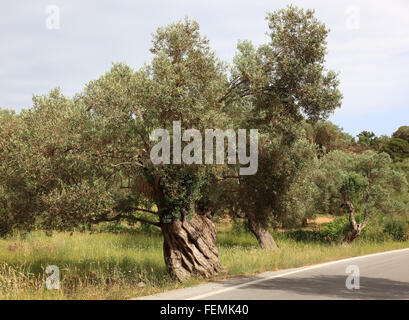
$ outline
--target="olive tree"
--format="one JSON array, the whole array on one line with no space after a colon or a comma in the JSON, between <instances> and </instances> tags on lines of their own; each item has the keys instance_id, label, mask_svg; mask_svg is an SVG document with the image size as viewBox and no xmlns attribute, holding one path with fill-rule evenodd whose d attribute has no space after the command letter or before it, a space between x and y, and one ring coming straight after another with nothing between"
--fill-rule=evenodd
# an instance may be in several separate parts
<instances>
[{"instance_id":1,"label":"olive tree","mask_svg":"<svg viewBox=\"0 0 409 320\"><path fill-rule=\"evenodd\" d=\"M317 145L319 149L319 156L323 155L331 151L338 150L345 150L349 149L352 145L353 137L347 133L343 132L341 128L334 124L329 121L322 121L313 123L305 122L305 129L307 133L307 137L310 142Z\"/></svg>"},{"instance_id":2,"label":"olive tree","mask_svg":"<svg viewBox=\"0 0 409 320\"><path fill-rule=\"evenodd\" d=\"M141 210L137 207L145 201L145 211L152 214L152 220L145 219L144 223L151 223L161 228L164 239L164 257L170 272L182 281L187 279L193 274L209 277L213 276L223 269L220 263L216 243L216 231L209 212L198 207L198 203L202 196L202 188L219 168L206 165L200 161L190 164L182 163L175 147L180 142L182 150L192 137L187 137L187 141L177 142L174 122L179 120L182 128L194 129L201 133L208 128L228 128L229 119L223 110L226 106L222 98L226 93L228 86L225 65L218 60L209 46L207 39L201 36L197 22L186 20L158 29L153 38L153 45L151 51L153 55L152 63L135 72L123 65L117 65L109 72L97 80L90 82L78 99L92 115L97 131L96 136L90 139L96 144L92 149L99 150L100 156L110 160L105 163L115 169L118 175L125 178L127 191L121 202L120 212L132 213ZM151 152L158 141L152 138L151 133L158 128L168 130L171 149L169 162L164 157L162 148L162 163L152 163ZM126 219L128 215L116 215L108 214L98 220ZM158 143L166 143L164 135Z\"/></svg>"},{"instance_id":3,"label":"olive tree","mask_svg":"<svg viewBox=\"0 0 409 320\"><path fill-rule=\"evenodd\" d=\"M277 221L291 221L297 216L302 217L301 212L306 209L299 205L297 210L291 210L289 205L298 203L295 194L302 194L301 189L313 192L314 187L311 179L306 179L309 166L313 166L315 150L313 146L307 142L302 128L305 117L313 122L324 119L340 105L342 96L338 89L339 82L335 72L326 70L324 64L326 52L326 38L329 31L314 15L313 10L305 10L291 6L267 15L270 42L257 48L249 41L241 41L238 46L238 52L235 57L228 94L224 99L228 101L240 100L242 107L237 121L242 128L257 128L259 132L259 169L256 175L238 177L238 202L232 212L238 211L248 219L248 226L258 239L262 247L277 248L267 228Z\"/></svg>"},{"instance_id":4,"label":"olive tree","mask_svg":"<svg viewBox=\"0 0 409 320\"><path fill-rule=\"evenodd\" d=\"M349 214L350 228L344 239L345 242L351 242L358 237L369 221L371 215L378 213L384 214L393 211L396 203L393 199L394 195L398 195L407 192L407 182L403 173L393 170L391 158L385 153L376 153L372 151L368 151L359 156L356 165L355 172L344 175L340 190L343 201L342 206L347 208ZM363 213L363 221L358 224L355 218L355 206L358 206L359 210Z\"/></svg>"},{"instance_id":5,"label":"olive tree","mask_svg":"<svg viewBox=\"0 0 409 320\"><path fill-rule=\"evenodd\" d=\"M345 235L344 242L350 243L359 236L370 221L370 218L377 214L385 214L394 212L397 203L395 200L398 196L407 192L407 182L404 174L393 169L391 159L387 153L377 153L373 151L367 151L359 155L351 156L340 150L336 150L329 153L324 157L320 159L319 169L314 178L319 191L316 201L317 212L324 213L337 213L348 212L350 227L348 231ZM358 212L362 214L361 222L357 218Z\"/></svg>"},{"instance_id":6,"label":"olive tree","mask_svg":"<svg viewBox=\"0 0 409 320\"><path fill-rule=\"evenodd\" d=\"M32 108L25 110L9 119L2 126L1 170L0 181L1 188L0 199L2 213L1 218L3 228L8 225L8 231L18 227L29 231L37 226L51 230L68 230L79 225L86 226L93 217L110 209L112 205L110 190L110 184L106 177L108 173L97 162L92 161L86 147L88 135L92 134L93 127L85 109L62 95L56 88L47 95L34 97Z\"/></svg>"}]
</instances>

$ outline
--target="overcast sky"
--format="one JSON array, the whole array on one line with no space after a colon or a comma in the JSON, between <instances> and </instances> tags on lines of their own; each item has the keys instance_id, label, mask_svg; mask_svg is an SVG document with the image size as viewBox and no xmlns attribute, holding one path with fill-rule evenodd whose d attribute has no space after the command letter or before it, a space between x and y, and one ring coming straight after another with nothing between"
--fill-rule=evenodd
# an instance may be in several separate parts
<instances>
[{"instance_id":1,"label":"overcast sky","mask_svg":"<svg viewBox=\"0 0 409 320\"><path fill-rule=\"evenodd\" d=\"M150 60L151 33L158 27L182 19L186 15L199 22L202 34L208 37L211 45L221 59L231 63L238 40L248 39L257 45L266 41L267 24L264 19L267 12L282 8L291 3L306 8L315 8L317 17L331 29L328 41L327 67L340 72L341 90L344 96L343 105L329 119L354 136L363 130L374 131L377 135L390 134L400 126L409 124L409 0L371 1L350 0L326 1L321 0L287 1L276 0L228 1L219 0L195 1L113 1L69 0L29 1L17 0L7 3L3 0L0 6L0 107L20 110L31 106L32 94L44 94L58 85L66 95L70 96L82 90L85 84L109 70L112 62L124 62L137 69ZM46 10L51 4L59 8L59 30L52 12Z\"/></svg>"}]
</instances>

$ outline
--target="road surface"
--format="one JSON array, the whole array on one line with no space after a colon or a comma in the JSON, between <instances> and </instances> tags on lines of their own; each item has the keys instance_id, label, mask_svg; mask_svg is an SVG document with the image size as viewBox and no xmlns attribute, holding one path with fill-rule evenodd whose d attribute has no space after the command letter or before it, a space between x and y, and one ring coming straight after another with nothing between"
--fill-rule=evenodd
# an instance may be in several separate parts
<instances>
[{"instance_id":1,"label":"road surface","mask_svg":"<svg viewBox=\"0 0 409 320\"><path fill-rule=\"evenodd\" d=\"M253 277L237 278L204 284L198 286L170 291L155 295L142 297L138 299L181 300L248 300L315 299L409 299L409 248L334 261L312 266L263 273ZM346 282L351 273L346 273L347 267L353 265L359 267L359 289L347 289ZM348 282L354 285L354 280Z\"/></svg>"}]
</instances>

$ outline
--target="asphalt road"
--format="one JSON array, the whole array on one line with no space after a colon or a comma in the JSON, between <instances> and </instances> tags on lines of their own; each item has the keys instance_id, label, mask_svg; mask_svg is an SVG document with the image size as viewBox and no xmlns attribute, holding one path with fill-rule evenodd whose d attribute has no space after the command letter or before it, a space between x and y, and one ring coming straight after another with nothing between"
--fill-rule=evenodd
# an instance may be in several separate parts
<instances>
[{"instance_id":1,"label":"asphalt road","mask_svg":"<svg viewBox=\"0 0 409 320\"><path fill-rule=\"evenodd\" d=\"M238 278L217 282L213 282L188 288L175 290L155 295L143 297L138 299L181 300L248 300L315 299L409 299L409 248L341 260L305 267L263 273L253 277ZM346 272L349 265L359 266L359 289L348 289L346 285L347 279L352 274ZM348 282L354 285L354 280Z\"/></svg>"}]
</instances>

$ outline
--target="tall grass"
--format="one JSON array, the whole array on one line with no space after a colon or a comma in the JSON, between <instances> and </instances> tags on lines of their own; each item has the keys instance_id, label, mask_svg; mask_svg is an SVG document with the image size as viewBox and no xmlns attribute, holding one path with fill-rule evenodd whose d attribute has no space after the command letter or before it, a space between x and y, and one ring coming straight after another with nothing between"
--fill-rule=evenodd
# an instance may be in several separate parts
<instances>
[{"instance_id":1,"label":"tall grass","mask_svg":"<svg viewBox=\"0 0 409 320\"><path fill-rule=\"evenodd\" d=\"M56 233L50 237L41 232L35 232L24 236L17 235L5 240L0 240L0 299L123 299L155 293L200 283L205 280L194 278L186 284L181 284L168 276L162 255L162 238L159 234L149 235L141 233L128 234L96 233ZM228 268L228 274L224 277L252 274L269 270L296 267L342 258L386 250L408 247L409 242L374 242L359 240L348 246L332 243L297 242L275 233L280 250L275 252L261 250L252 235L247 233L234 234L227 232L219 232L218 243L222 264ZM49 265L59 266L61 273L61 290L48 290L45 286L46 277L45 268Z\"/></svg>"}]
</instances>

